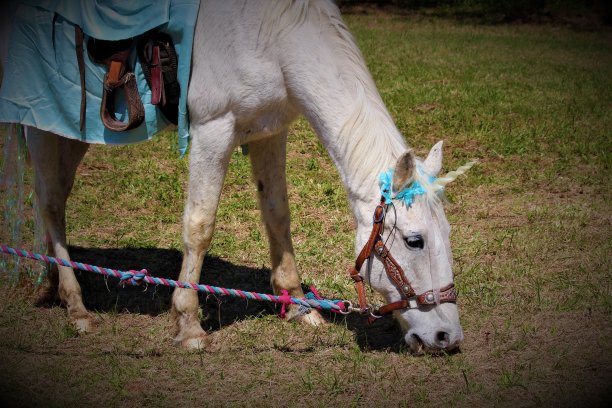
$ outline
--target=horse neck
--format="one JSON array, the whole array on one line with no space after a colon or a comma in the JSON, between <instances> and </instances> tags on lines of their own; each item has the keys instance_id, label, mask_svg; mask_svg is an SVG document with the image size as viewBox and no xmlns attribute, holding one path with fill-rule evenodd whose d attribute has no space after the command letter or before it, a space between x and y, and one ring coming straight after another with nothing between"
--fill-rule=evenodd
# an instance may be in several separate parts
<instances>
[{"instance_id":1,"label":"horse neck","mask_svg":"<svg viewBox=\"0 0 612 408\"><path fill-rule=\"evenodd\" d=\"M356 217L369 225L374 205L380 200L380 192L378 180L381 173L395 166L397 159L407 148L403 139L397 130L372 83L372 88L363 91L359 90L356 96L349 99L354 105L342 115L338 114L327 118L328 122L323 126L319 125L322 131L318 132L321 142L325 145L338 169L348 194L350 202Z\"/></svg>"},{"instance_id":2,"label":"horse neck","mask_svg":"<svg viewBox=\"0 0 612 408\"><path fill-rule=\"evenodd\" d=\"M278 20L274 23L283 34L278 53L290 96L296 102L313 127L338 169L342 180L348 192L353 211L358 220L371 218L371 204L379 200L378 175L393 166L397 158L408 147L393 122L378 92L362 56L351 35L342 20L336 7L328 1L311 2L307 12L302 7L296 10L284 9L288 23ZM288 36L287 24L294 24ZM295 13L299 13L300 19L296 18Z\"/></svg>"}]
</instances>

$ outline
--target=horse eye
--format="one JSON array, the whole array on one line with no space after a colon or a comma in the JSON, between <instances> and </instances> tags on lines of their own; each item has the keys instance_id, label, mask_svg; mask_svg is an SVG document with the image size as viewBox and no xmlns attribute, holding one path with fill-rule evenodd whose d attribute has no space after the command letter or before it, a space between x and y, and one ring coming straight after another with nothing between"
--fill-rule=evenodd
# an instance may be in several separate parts
<instances>
[{"instance_id":1,"label":"horse eye","mask_svg":"<svg viewBox=\"0 0 612 408\"><path fill-rule=\"evenodd\" d=\"M404 239L406 244L409 248L418 249L423 249L424 247L424 241L422 236L419 235L413 236Z\"/></svg>"}]
</instances>

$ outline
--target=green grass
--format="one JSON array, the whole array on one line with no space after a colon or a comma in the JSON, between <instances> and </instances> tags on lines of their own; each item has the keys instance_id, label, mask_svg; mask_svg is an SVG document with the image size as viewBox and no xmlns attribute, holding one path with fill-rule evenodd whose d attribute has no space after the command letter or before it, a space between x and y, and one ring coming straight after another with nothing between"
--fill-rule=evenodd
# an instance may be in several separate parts
<instances>
[{"instance_id":1,"label":"green grass","mask_svg":"<svg viewBox=\"0 0 612 408\"><path fill-rule=\"evenodd\" d=\"M488 26L378 13L347 17L381 93L401 132L422 156L439 139L445 139L445 170L450 170L477 156L481 163L448 189L455 276L466 340L459 355L413 357L398 345L399 332L389 319L368 328L359 318L337 319L325 328L307 328L277 319L267 306L255 306L239 300L202 300L204 323L214 338L213 351L190 353L171 347L171 325L168 310L170 292L163 289L119 289L112 283L80 274L86 294L99 311L100 333L80 337L67 322L63 308L34 309L31 285L14 287L0 280L0 371L0 400L28 405L63 406L221 406L430 406L433 402L453 406L544 406L602 404L610 400L611 334L610 180L612 143L612 36L608 31L580 32L553 26L511 25ZM93 146L79 170L67 217L70 243L95 260L128 268L146 267L165 276L177 276L180 265L182 207L188 160L177 155L175 134L165 134L148 143L127 147ZM288 176L293 236L298 263L305 284L316 284L323 295L356 298L346 272L353 258L353 224L345 194L331 162L306 121L300 119L289 132ZM201 281L219 282L269 290L267 242L259 218L248 158L238 150L233 154L217 220L217 228Z\"/></svg>"}]
</instances>

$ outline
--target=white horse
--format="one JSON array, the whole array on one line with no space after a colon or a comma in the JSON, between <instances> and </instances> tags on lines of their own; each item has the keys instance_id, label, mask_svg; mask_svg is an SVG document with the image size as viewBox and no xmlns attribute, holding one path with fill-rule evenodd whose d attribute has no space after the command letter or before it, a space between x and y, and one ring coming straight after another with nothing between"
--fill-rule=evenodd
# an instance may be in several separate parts
<instances>
[{"instance_id":1,"label":"white horse","mask_svg":"<svg viewBox=\"0 0 612 408\"><path fill-rule=\"evenodd\" d=\"M263 221L269 238L272 268L271 285L277 295L284 289L293 297L303 297L292 245L285 173L287 130L299 113L307 118L338 169L356 221L356 254L366 243L371 234L374 211L380 203L379 174L395 168L392 191L396 192L418 180L426 192L415 197L411 207L396 199L388 206L382 232L383 238L416 294L428 294L434 301L427 304L415 303L416 295L409 299L385 271L382 257L375 255L367 269L365 280L389 302L406 301L393 311L405 334L405 340L412 350L452 350L464 339L455 302L439 302L442 292L453 283L448 224L435 191L440 185L430 182L442 167L442 142L434 145L425 161L416 158L396 128L379 95L362 57L336 6L329 0L257 1L231 0L208 0L201 3L195 33L192 71L188 94L191 142L188 194L183 221L184 256L179 279L198 283L205 253L213 235L217 208L231 154L236 147L247 143ZM65 205L73 183L77 167L88 148L87 144L28 127L26 137L36 177L36 190L48 236L49 251L57 257L69 259L65 229ZM187 289L175 289L172 300L172 315L176 325L175 342L187 348L203 347L209 341L199 322L197 292ZM69 318L84 332L92 330L96 322L83 304L79 285L71 268L61 267L49 276L50 284L44 295L59 298L67 308ZM326 321L315 311L301 315L296 307L289 307L288 315L306 324L319 325Z\"/></svg>"}]
</instances>

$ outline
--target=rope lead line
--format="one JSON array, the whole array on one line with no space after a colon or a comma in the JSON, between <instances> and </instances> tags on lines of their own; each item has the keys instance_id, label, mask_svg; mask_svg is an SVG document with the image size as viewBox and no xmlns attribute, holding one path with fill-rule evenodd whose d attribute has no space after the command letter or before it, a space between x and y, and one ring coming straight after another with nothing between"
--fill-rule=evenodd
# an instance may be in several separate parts
<instances>
[{"instance_id":1,"label":"rope lead line","mask_svg":"<svg viewBox=\"0 0 612 408\"><path fill-rule=\"evenodd\" d=\"M311 308L339 313L346 312L345 302L341 300L332 300L322 299L318 295L299 298L290 297L286 291L280 296L212 286L150 276L146 269L123 271L86 264L53 257L15 248L0 244L0 252L16 256L59 265L112 277L118 278L121 285L129 284L136 286L144 283L195 290L199 292L210 293L223 296L231 296L254 300L281 303L284 309L286 304L296 304L309 309Z\"/></svg>"}]
</instances>

